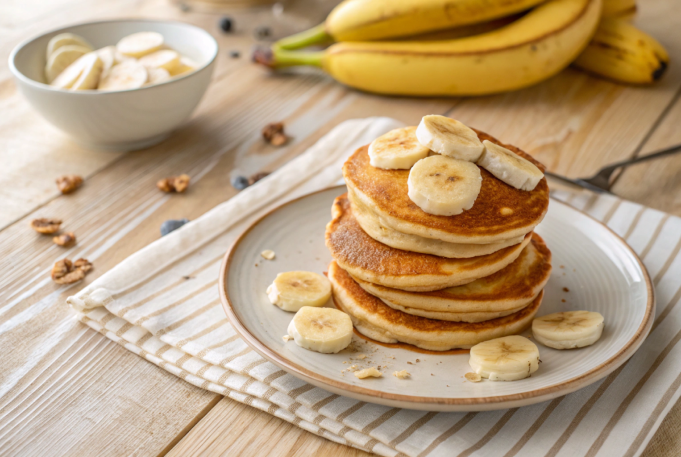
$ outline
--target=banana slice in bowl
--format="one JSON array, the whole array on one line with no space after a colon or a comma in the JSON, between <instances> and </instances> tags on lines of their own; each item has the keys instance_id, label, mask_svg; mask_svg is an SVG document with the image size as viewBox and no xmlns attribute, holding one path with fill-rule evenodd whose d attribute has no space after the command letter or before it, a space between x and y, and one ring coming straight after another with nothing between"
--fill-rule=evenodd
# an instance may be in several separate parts
<instances>
[{"instance_id":1,"label":"banana slice in bowl","mask_svg":"<svg viewBox=\"0 0 681 457\"><path fill-rule=\"evenodd\" d=\"M423 117L416 131L416 136L421 144L437 153L461 160L472 162L477 161L483 152L484 146L474 131L462 123L454 119L439 115L428 115Z\"/></svg>"},{"instance_id":2,"label":"banana slice in bowl","mask_svg":"<svg viewBox=\"0 0 681 457\"><path fill-rule=\"evenodd\" d=\"M70 33L63 33L55 36L49 41L47 46L46 53L48 60L55 51L64 46L72 45L84 47L84 48L88 49L88 52L94 50L93 46L83 38L77 35Z\"/></svg>"},{"instance_id":3,"label":"banana slice in bowl","mask_svg":"<svg viewBox=\"0 0 681 457\"><path fill-rule=\"evenodd\" d=\"M139 63L143 65L147 68L161 68L171 73L181 66L180 58L181 56L176 51L168 49L160 50L147 55L139 59Z\"/></svg>"},{"instance_id":4,"label":"banana slice in bowl","mask_svg":"<svg viewBox=\"0 0 681 457\"><path fill-rule=\"evenodd\" d=\"M556 349L572 349L590 346L600 339L604 326L604 318L600 313L581 310L555 313L534 319L532 323L532 332L535 339L542 345Z\"/></svg>"},{"instance_id":5,"label":"banana slice in bowl","mask_svg":"<svg viewBox=\"0 0 681 457\"><path fill-rule=\"evenodd\" d=\"M279 273L273 282L267 289L268 297L271 303L286 311L296 312L305 307L320 307L327 303L331 295L331 282L324 276L316 273L304 271L289 271L291 272Z\"/></svg>"},{"instance_id":6,"label":"banana slice in bowl","mask_svg":"<svg viewBox=\"0 0 681 457\"><path fill-rule=\"evenodd\" d=\"M132 89L140 88L148 81L148 73L146 68L135 60L130 61L125 61L112 67L107 74L102 77L97 88L100 90L110 91Z\"/></svg>"},{"instance_id":7,"label":"banana slice in bowl","mask_svg":"<svg viewBox=\"0 0 681 457\"><path fill-rule=\"evenodd\" d=\"M521 157L508 149L484 139L483 144L485 149L481 156L477 162L478 165L484 168L498 179L515 188L521 190L530 191L534 189L544 176L541 170L535 165L529 161Z\"/></svg>"},{"instance_id":8,"label":"banana slice in bowl","mask_svg":"<svg viewBox=\"0 0 681 457\"><path fill-rule=\"evenodd\" d=\"M387 169L410 169L416 162L427 157L430 153L430 149L419 142L415 134L417 127L412 126L395 129L379 137L372 142L367 150L370 157L370 164L376 168Z\"/></svg>"},{"instance_id":9,"label":"banana slice in bowl","mask_svg":"<svg viewBox=\"0 0 681 457\"><path fill-rule=\"evenodd\" d=\"M52 83L64 70L78 59L92 51L88 48L80 45L66 45L58 48L49 56L45 69L45 75L48 83Z\"/></svg>"},{"instance_id":10,"label":"banana slice in bowl","mask_svg":"<svg viewBox=\"0 0 681 457\"><path fill-rule=\"evenodd\" d=\"M527 338L517 335L513 335L485 341L474 346L470 349L469 364L477 374L492 381L513 381L526 378L539 369L539 352L537 346Z\"/></svg>"},{"instance_id":11,"label":"banana slice in bowl","mask_svg":"<svg viewBox=\"0 0 681 457\"><path fill-rule=\"evenodd\" d=\"M478 166L473 163L440 155L433 155L419 161L411 168L408 179L408 197L420 208L427 213L435 215L448 216L457 215L472 207L481 189L482 179Z\"/></svg>"},{"instance_id":12,"label":"banana slice in bowl","mask_svg":"<svg viewBox=\"0 0 681 457\"><path fill-rule=\"evenodd\" d=\"M353 325L350 317L345 313L336 309L328 308L321 308L305 306L298 311L288 326L288 333L294 340L297 345L306 349L322 353L337 353L344 349L350 344L353 334Z\"/></svg>"},{"instance_id":13,"label":"banana slice in bowl","mask_svg":"<svg viewBox=\"0 0 681 457\"><path fill-rule=\"evenodd\" d=\"M101 73L103 65L96 52L89 52L76 60L63 71L52 81L51 85L60 89L83 90L92 89L96 88L97 82Z\"/></svg>"},{"instance_id":14,"label":"banana slice in bowl","mask_svg":"<svg viewBox=\"0 0 681 457\"><path fill-rule=\"evenodd\" d=\"M160 50L164 43L164 37L160 33L148 31L150 32L140 32L134 33L123 38L116 45L117 50L124 55L136 58L140 58L147 55Z\"/></svg>"}]
</instances>

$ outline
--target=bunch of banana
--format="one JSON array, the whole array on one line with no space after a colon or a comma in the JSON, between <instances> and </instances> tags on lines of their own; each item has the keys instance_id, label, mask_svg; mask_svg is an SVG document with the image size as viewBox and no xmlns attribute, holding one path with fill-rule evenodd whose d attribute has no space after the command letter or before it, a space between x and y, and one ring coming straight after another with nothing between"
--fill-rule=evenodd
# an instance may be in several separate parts
<instances>
[{"instance_id":1,"label":"bunch of banana","mask_svg":"<svg viewBox=\"0 0 681 457\"><path fill-rule=\"evenodd\" d=\"M253 56L255 61L273 68L301 65L319 66L340 82L355 88L376 93L402 95L482 95L518 89L537 83L559 72L577 59L577 66L593 73L623 82L646 83L659 79L667 65L668 57L661 44L625 22L637 6L631 0L345 0L332 11L325 23L312 29L279 41L270 50L258 49ZM323 51L296 51L302 47L336 42ZM635 52L631 45L642 38L647 45Z\"/></svg>"}]
</instances>

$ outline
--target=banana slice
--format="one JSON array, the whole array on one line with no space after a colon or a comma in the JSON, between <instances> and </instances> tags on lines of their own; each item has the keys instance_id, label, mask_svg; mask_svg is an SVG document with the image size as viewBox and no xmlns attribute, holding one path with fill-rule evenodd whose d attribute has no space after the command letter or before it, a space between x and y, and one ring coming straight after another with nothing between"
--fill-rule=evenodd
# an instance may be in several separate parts
<instances>
[{"instance_id":1,"label":"banana slice","mask_svg":"<svg viewBox=\"0 0 681 457\"><path fill-rule=\"evenodd\" d=\"M585 347L593 344L600 338L604 327L604 319L601 313L585 311L571 311L567 312L560 312L551 314L534 319L532 325L532 331L535 339L540 343L548 347L556 349L569 349Z\"/></svg>"},{"instance_id":2,"label":"banana slice","mask_svg":"<svg viewBox=\"0 0 681 457\"><path fill-rule=\"evenodd\" d=\"M485 149L481 156L477 161L478 165L484 168L497 178L517 189L530 191L534 189L544 176L541 170L532 163L516 154L510 150L484 139L483 144Z\"/></svg>"},{"instance_id":3,"label":"banana slice","mask_svg":"<svg viewBox=\"0 0 681 457\"><path fill-rule=\"evenodd\" d=\"M102 75L106 75L112 67L118 63L120 63L116 61L116 50L115 46L107 46L96 51L103 64Z\"/></svg>"},{"instance_id":4,"label":"banana slice","mask_svg":"<svg viewBox=\"0 0 681 457\"><path fill-rule=\"evenodd\" d=\"M148 76L148 80L145 86L157 84L167 81L171 79L170 73L166 70L162 68L147 68Z\"/></svg>"},{"instance_id":5,"label":"banana slice","mask_svg":"<svg viewBox=\"0 0 681 457\"><path fill-rule=\"evenodd\" d=\"M416 135L419 141L423 146L427 147L435 152L458 159L473 162L477 161L484 149L483 145L474 131L459 121L444 116L436 115L429 115L423 117L416 131Z\"/></svg>"},{"instance_id":6,"label":"banana slice","mask_svg":"<svg viewBox=\"0 0 681 457\"><path fill-rule=\"evenodd\" d=\"M492 381L512 381L527 378L539 368L539 352L537 346L528 339L518 335L513 335L485 341L474 346L470 349L469 364L477 374Z\"/></svg>"},{"instance_id":7,"label":"banana slice","mask_svg":"<svg viewBox=\"0 0 681 457\"><path fill-rule=\"evenodd\" d=\"M84 66L80 75L70 88L72 90L92 90L97 88L103 68L103 63L95 51L84 56Z\"/></svg>"},{"instance_id":8,"label":"banana slice","mask_svg":"<svg viewBox=\"0 0 681 457\"><path fill-rule=\"evenodd\" d=\"M305 306L297 312L288 327L288 333L293 338L297 345L306 349L322 353L336 353L346 348L351 343L353 332L353 325L349 316L345 313L336 309L328 308L321 308Z\"/></svg>"},{"instance_id":9,"label":"banana slice","mask_svg":"<svg viewBox=\"0 0 681 457\"><path fill-rule=\"evenodd\" d=\"M92 51L88 48L80 45L66 45L58 48L49 56L45 69L45 75L48 83L50 83L70 65L79 58Z\"/></svg>"},{"instance_id":10,"label":"banana slice","mask_svg":"<svg viewBox=\"0 0 681 457\"><path fill-rule=\"evenodd\" d=\"M479 168L473 163L455 159L440 155L434 155L419 161L411 168L408 179L408 195L411 200L424 211L429 214L447 216L457 215L472 207L481 189L482 178Z\"/></svg>"},{"instance_id":11,"label":"banana slice","mask_svg":"<svg viewBox=\"0 0 681 457\"><path fill-rule=\"evenodd\" d=\"M164 38L160 33L154 32L138 32L122 38L117 44L116 47L119 52L127 56L139 58L159 50L164 45Z\"/></svg>"},{"instance_id":12,"label":"banana slice","mask_svg":"<svg viewBox=\"0 0 681 457\"><path fill-rule=\"evenodd\" d=\"M98 89L110 91L119 90L134 89L142 87L147 81L148 75L146 68L136 61L126 61L112 67L108 73L99 81Z\"/></svg>"},{"instance_id":13,"label":"banana slice","mask_svg":"<svg viewBox=\"0 0 681 457\"><path fill-rule=\"evenodd\" d=\"M86 87L92 80L87 76L96 73L98 79L101 68L98 69L98 63L102 64L95 52L91 52L80 57L70 65L63 71L52 81L51 85L61 89L76 89L77 87ZM85 76L81 82L81 76L84 74Z\"/></svg>"},{"instance_id":14,"label":"banana slice","mask_svg":"<svg viewBox=\"0 0 681 457\"><path fill-rule=\"evenodd\" d=\"M62 33L54 37L48 42L46 54L48 59L55 51L61 47L69 45L73 45L80 46L87 48L89 53L94 49L90 43L89 43L83 38L77 35L70 33Z\"/></svg>"},{"instance_id":15,"label":"banana slice","mask_svg":"<svg viewBox=\"0 0 681 457\"><path fill-rule=\"evenodd\" d=\"M395 129L375 139L370 145L368 151L370 158L370 164L375 167L385 169L409 169L418 161L428 156L430 149L420 144L415 135L417 127L412 126L408 127Z\"/></svg>"},{"instance_id":16,"label":"banana slice","mask_svg":"<svg viewBox=\"0 0 681 457\"><path fill-rule=\"evenodd\" d=\"M296 312L305 306L314 307L319 307L324 305L329 299L331 295L331 282L324 276L316 273L304 271L290 271L292 272L279 273L272 284L267 289L267 293L271 303L286 311Z\"/></svg>"},{"instance_id":17,"label":"banana slice","mask_svg":"<svg viewBox=\"0 0 681 457\"><path fill-rule=\"evenodd\" d=\"M143 65L148 69L157 68L162 68L169 72L172 72L181 65L180 60L180 56L176 51L165 49L167 50L161 50L147 55L139 59L139 63Z\"/></svg>"},{"instance_id":18,"label":"banana slice","mask_svg":"<svg viewBox=\"0 0 681 457\"><path fill-rule=\"evenodd\" d=\"M176 76L193 71L199 66L192 60L185 56L180 56L180 65L176 67L170 72L171 76Z\"/></svg>"}]
</instances>

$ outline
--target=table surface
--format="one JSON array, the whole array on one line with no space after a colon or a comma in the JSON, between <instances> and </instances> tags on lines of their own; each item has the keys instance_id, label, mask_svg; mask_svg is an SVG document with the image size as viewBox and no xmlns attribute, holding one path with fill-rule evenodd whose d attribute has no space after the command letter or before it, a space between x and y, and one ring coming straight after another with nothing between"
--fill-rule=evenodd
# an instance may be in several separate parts
<instances>
[{"instance_id":1,"label":"table surface","mask_svg":"<svg viewBox=\"0 0 681 457\"><path fill-rule=\"evenodd\" d=\"M628 87L598 79L571 68L535 87L507 94L475 98L438 98L416 99L374 96L343 87L317 71L300 70L274 75L248 61L256 26L269 26L275 38L319 23L335 2L326 0L284 1L284 14L274 14L271 6L245 7L217 0L189 3L189 12L168 0L27 0L0 3L0 273L0 344L3 360L0 375L0 453L10 455L328 455L347 456L369 454L330 442L265 413L193 386L149 363L78 322L63 300L128 256L159 237L159 226L165 219L195 218L237 193L230 185L230 176L273 170L300 153L342 120L384 114L415 125L424 114L437 113L452 116L530 152L553 171L573 177L588 176L603 165L681 143L681 3L670 0L642 1L635 23L658 38L670 51L672 64L666 77L654 87ZM82 148L39 117L17 91L5 61L12 47L23 39L55 27L97 19L131 16L183 20L203 27L219 40L221 51L210 89L190 121L165 142L146 150L128 153L104 153ZM617 195L681 216L681 155L631 167L619 175L613 189ZM678 455L681 444L681 404L676 404L645 451L646 456ZM55 260L66 256L88 258L96 267L83 283L58 287L48 277ZM78 237L78 245L67 251L33 232L27 225L35 217L59 217ZM165 195L154 186L157 179L190 171L195 176L187 194ZM284 121L293 141L280 149L263 143L259 131L271 121ZM53 180L61 174L81 174L86 184L72 195L59 195ZM222 13L235 19L236 32L223 35L217 25ZM238 59L228 55L233 49L242 53Z\"/></svg>"}]
</instances>

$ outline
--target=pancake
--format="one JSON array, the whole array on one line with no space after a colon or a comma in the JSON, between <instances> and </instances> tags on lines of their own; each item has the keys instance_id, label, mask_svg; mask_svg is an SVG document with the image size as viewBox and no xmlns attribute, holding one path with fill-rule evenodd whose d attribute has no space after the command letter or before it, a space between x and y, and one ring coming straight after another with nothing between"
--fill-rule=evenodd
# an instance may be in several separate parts
<instances>
[{"instance_id":1,"label":"pancake","mask_svg":"<svg viewBox=\"0 0 681 457\"><path fill-rule=\"evenodd\" d=\"M368 282L402 290L415 291L432 291L469 283L477 279L493 274L513 262L530 241L531 235L527 235L522 243L502 249L492 254L466 259L452 259L426 254L404 251L390 247L375 240L364 232L354 217L347 194L335 198L332 211L333 219L326 227L326 244L332 255L339 265L353 276Z\"/></svg>"},{"instance_id":2,"label":"pancake","mask_svg":"<svg viewBox=\"0 0 681 457\"><path fill-rule=\"evenodd\" d=\"M437 240L399 232L391 228L386 224L382 222L380 217L353 195L353 191L349 191L348 195L355 218L364 231L375 240L394 248L414 252L436 255L449 258L470 258L490 254L502 249L522 242L525 235L491 244L472 244L450 243L441 240Z\"/></svg>"},{"instance_id":3,"label":"pancake","mask_svg":"<svg viewBox=\"0 0 681 457\"><path fill-rule=\"evenodd\" d=\"M353 196L380 216L381 221L395 231L452 243L475 244L487 244L520 237L530 232L540 223L547 211L549 200L548 185L544 177L532 191L518 190L506 184L481 168L482 183L480 192L472 208L454 216L437 216L426 213L409 199L407 182L410 170L385 170L371 166L367 146L358 149L344 164L343 173L347 186L353 191ZM508 148L544 170L544 166L516 147L504 144L484 133L476 131L481 141L485 139Z\"/></svg>"},{"instance_id":4,"label":"pancake","mask_svg":"<svg viewBox=\"0 0 681 457\"><path fill-rule=\"evenodd\" d=\"M354 281L349 274L340 268L336 262L332 262L329 267L328 275L333 287L333 296L336 307L350 315L356 329L365 336L386 343L407 343L428 350L442 351L457 348L469 348L478 343L495 338L520 333L529 327L541 303L543 293L539 294L528 306L513 314L495 319L476 323L451 322L430 319L401 312L388 306L379 299L369 294Z\"/></svg>"},{"instance_id":5,"label":"pancake","mask_svg":"<svg viewBox=\"0 0 681 457\"><path fill-rule=\"evenodd\" d=\"M429 318L453 321L477 322L514 313L525 307L537 297L547 283L551 273L551 253L540 236L533 233L531 243L527 245L516 260L498 272L465 285L432 292L408 292L369 283L358 278L354 278L365 291L379 298L390 307L407 313Z\"/></svg>"}]
</instances>

